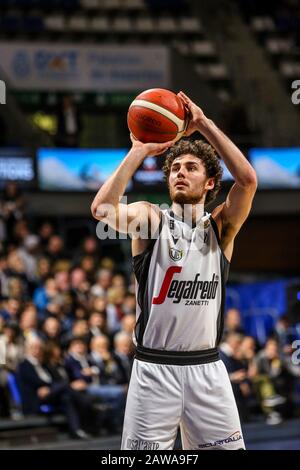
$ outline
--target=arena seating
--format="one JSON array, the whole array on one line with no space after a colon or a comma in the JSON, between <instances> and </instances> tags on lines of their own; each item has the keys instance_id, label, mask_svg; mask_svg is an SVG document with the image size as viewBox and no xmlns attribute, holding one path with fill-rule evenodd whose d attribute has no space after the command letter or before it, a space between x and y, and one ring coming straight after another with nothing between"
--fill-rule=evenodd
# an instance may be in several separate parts
<instances>
[{"instance_id":1,"label":"arena seating","mask_svg":"<svg viewBox=\"0 0 300 470\"><path fill-rule=\"evenodd\" d=\"M240 1L238 3L246 21L259 42L266 52L266 58L270 60L281 76L290 94L290 86L292 81L299 78L300 72L300 5L298 1L292 1L286 0L274 2L259 2L258 0Z\"/></svg>"},{"instance_id":2,"label":"arena seating","mask_svg":"<svg viewBox=\"0 0 300 470\"><path fill-rule=\"evenodd\" d=\"M230 75L225 65L221 62L214 44L206 37L205 30L201 21L193 12L191 0L165 0L161 1L151 0L51 0L44 2L40 0L4 0L1 6L4 13L0 22L0 39L5 40L55 41L88 43L157 44L166 44L188 58L200 77L214 87L220 99L228 99L230 95Z\"/></svg>"}]
</instances>

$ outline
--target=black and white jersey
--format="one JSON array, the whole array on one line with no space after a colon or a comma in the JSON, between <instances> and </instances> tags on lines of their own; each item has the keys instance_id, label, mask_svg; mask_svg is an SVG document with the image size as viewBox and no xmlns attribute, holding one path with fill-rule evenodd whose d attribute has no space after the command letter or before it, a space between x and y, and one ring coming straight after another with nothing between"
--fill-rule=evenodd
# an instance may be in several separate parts
<instances>
[{"instance_id":1,"label":"black and white jersey","mask_svg":"<svg viewBox=\"0 0 300 470\"><path fill-rule=\"evenodd\" d=\"M228 276L229 264L220 247L217 225L209 213L205 213L196 226L192 226L179 218L171 210L161 210L158 236L152 240L144 252L133 257L133 267L136 279L137 315L137 322L134 337L136 345L151 349L170 351L198 351L206 349L215 348L221 340L223 329L223 319L225 295L225 284Z\"/></svg>"}]
</instances>

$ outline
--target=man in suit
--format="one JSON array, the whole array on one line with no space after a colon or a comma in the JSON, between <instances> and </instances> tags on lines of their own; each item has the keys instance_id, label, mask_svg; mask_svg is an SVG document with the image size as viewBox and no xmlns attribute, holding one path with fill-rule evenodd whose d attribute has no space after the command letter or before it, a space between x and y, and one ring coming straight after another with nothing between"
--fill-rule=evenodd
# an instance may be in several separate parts
<instances>
[{"instance_id":1,"label":"man in suit","mask_svg":"<svg viewBox=\"0 0 300 470\"><path fill-rule=\"evenodd\" d=\"M66 95L62 97L62 101L57 113L57 131L56 142L58 146L65 147L79 147L79 141L80 135L82 128L82 124L78 110L71 95Z\"/></svg>"},{"instance_id":2,"label":"man in suit","mask_svg":"<svg viewBox=\"0 0 300 470\"><path fill-rule=\"evenodd\" d=\"M114 342L114 353L115 357L119 362L120 366L123 370L125 377L126 383L129 383L131 372L133 360L133 353L132 355L133 347L133 343L131 337L125 332L121 331L115 335Z\"/></svg>"},{"instance_id":3,"label":"man in suit","mask_svg":"<svg viewBox=\"0 0 300 470\"><path fill-rule=\"evenodd\" d=\"M71 390L68 381L56 381L47 368L43 365L43 343L38 337L32 337L26 344L26 353L24 361L22 361L17 370L17 377L21 392L23 409L24 414L36 414L40 413L41 405L52 405L57 410L64 410L66 415L70 433L73 437L82 438L87 438L86 434L80 427L80 420L77 408L75 395Z\"/></svg>"},{"instance_id":4,"label":"man in suit","mask_svg":"<svg viewBox=\"0 0 300 470\"><path fill-rule=\"evenodd\" d=\"M94 397L96 397L111 408L110 419L108 423L108 427L114 430L118 429L123 414L123 410L125 406L125 401L126 391L124 386L105 383L105 365L100 353L96 351L100 336L93 338L91 345L91 356L89 357L87 353L87 347L83 339L79 338L75 338L71 341L68 355L65 361L65 366L71 380L78 379L86 380L87 388L87 393Z\"/></svg>"}]
</instances>

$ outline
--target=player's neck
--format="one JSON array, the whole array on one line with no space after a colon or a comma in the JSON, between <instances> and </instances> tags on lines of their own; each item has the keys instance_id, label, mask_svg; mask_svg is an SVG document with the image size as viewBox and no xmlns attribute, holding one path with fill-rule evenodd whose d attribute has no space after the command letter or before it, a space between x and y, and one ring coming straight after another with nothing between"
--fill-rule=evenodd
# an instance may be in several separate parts
<instances>
[{"instance_id":1,"label":"player's neck","mask_svg":"<svg viewBox=\"0 0 300 470\"><path fill-rule=\"evenodd\" d=\"M204 205L203 203L191 204L181 204L174 202L173 201L171 208L172 212L180 219L183 220L190 225L192 225L196 224L200 221L204 214Z\"/></svg>"}]
</instances>

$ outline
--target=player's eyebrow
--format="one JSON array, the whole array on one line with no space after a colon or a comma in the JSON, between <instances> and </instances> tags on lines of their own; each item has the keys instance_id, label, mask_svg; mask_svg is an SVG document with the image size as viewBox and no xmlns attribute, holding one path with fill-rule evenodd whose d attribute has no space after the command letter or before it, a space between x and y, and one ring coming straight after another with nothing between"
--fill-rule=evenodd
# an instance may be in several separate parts
<instances>
[{"instance_id":1,"label":"player's eyebrow","mask_svg":"<svg viewBox=\"0 0 300 470\"><path fill-rule=\"evenodd\" d=\"M198 166L198 162L197 162L193 160L191 161L184 162L184 165L188 165L195 164L197 166ZM178 160L177 162L173 162L171 166L173 168L175 166L180 164L180 163Z\"/></svg>"}]
</instances>

